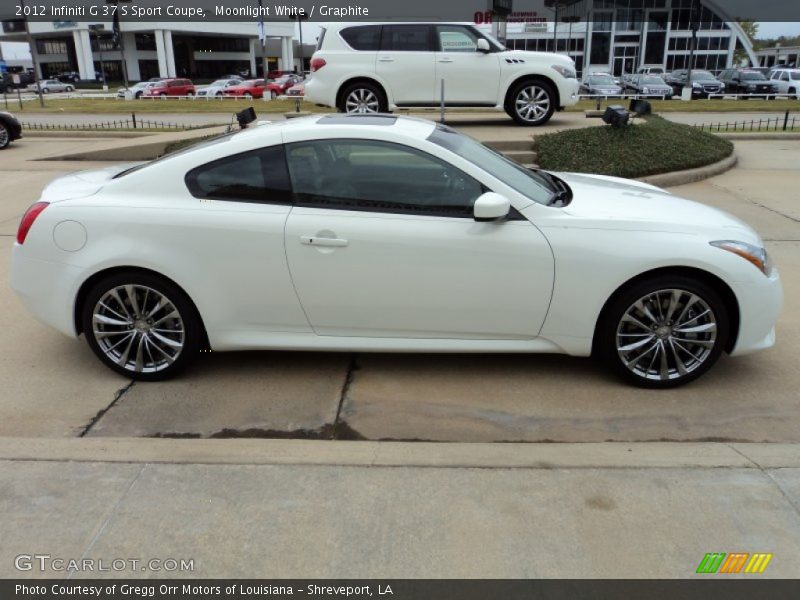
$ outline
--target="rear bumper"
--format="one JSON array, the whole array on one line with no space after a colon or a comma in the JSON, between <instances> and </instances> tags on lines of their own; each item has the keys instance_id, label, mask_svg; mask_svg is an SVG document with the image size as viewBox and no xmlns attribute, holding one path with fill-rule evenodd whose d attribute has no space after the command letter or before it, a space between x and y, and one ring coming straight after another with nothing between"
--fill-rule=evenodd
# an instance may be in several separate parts
<instances>
[{"instance_id":1,"label":"rear bumper","mask_svg":"<svg viewBox=\"0 0 800 600\"><path fill-rule=\"evenodd\" d=\"M775 327L783 305L783 292L781 280L777 269L773 269L770 277L760 277L754 281L743 283L733 284L733 290L739 303L740 315L740 322L739 333L736 344L730 355L744 355L768 348L775 344Z\"/></svg>"},{"instance_id":2,"label":"rear bumper","mask_svg":"<svg viewBox=\"0 0 800 600\"><path fill-rule=\"evenodd\" d=\"M73 337L77 336L74 319L74 304L80 284L82 269L61 263L57 263L26 257L20 245L15 242L12 252L11 274L10 279L12 288L29 311L40 321L57 329L66 335Z\"/></svg>"}]
</instances>

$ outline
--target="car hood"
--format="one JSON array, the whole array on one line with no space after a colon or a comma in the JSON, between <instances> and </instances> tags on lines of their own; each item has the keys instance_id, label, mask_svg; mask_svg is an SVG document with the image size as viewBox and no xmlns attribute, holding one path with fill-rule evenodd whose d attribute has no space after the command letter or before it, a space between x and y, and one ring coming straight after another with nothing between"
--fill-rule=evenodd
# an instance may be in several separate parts
<instances>
[{"instance_id":1,"label":"car hood","mask_svg":"<svg viewBox=\"0 0 800 600\"><path fill-rule=\"evenodd\" d=\"M74 198L80 198L92 195L96 193L118 174L140 163L130 163L99 169L73 172L52 180L43 190L40 200L51 203Z\"/></svg>"},{"instance_id":2,"label":"car hood","mask_svg":"<svg viewBox=\"0 0 800 600\"><path fill-rule=\"evenodd\" d=\"M561 210L569 216L581 219L583 226L594 228L676 232L692 234L714 230L719 235L726 234L722 239L732 239L760 245L762 241L749 225L722 210L676 196L664 190L642 182L613 177L572 173L553 173L569 185L573 194L571 202Z\"/></svg>"}]
</instances>

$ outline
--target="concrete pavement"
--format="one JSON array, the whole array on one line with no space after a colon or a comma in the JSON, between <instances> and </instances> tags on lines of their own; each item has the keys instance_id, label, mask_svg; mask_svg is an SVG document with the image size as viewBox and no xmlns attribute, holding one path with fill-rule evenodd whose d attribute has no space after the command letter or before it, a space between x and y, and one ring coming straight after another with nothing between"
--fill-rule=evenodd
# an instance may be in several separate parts
<instances>
[{"instance_id":1,"label":"concrete pavement","mask_svg":"<svg viewBox=\"0 0 800 600\"><path fill-rule=\"evenodd\" d=\"M55 571L17 571L13 565L18 554L48 554L52 557L103 560L108 564L116 558L192 560L194 570L166 573L170 577L490 577L494 578L563 577L692 577L705 552L772 552L773 558L763 577L794 577L800 554L800 454L785 447L783 456L761 445L681 444L566 444L534 445L404 444L254 440L138 440L134 443L111 440L79 440L35 442L31 450L23 440L0 441L0 537L0 577L65 576ZM123 571L77 573L74 577L163 577L165 572ZM96 447L81 458L82 444L104 445L107 457L126 455L123 462L99 461ZM187 444L195 446L187 463L179 458ZM773 463L759 464L752 456L771 454Z\"/></svg>"}]
</instances>

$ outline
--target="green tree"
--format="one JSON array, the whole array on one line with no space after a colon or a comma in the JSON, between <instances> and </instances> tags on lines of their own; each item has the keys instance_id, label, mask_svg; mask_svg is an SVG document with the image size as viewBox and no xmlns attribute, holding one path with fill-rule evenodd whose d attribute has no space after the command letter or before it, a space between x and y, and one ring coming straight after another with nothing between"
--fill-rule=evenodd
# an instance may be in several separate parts
<instances>
[{"instance_id":1,"label":"green tree","mask_svg":"<svg viewBox=\"0 0 800 600\"><path fill-rule=\"evenodd\" d=\"M748 38L752 45L755 42L758 31L758 23L754 21L742 20L736 20ZM733 58L735 63L739 64L743 61L750 60L743 46L737 40L737 43Z\"/></svg>"}]
</instances>

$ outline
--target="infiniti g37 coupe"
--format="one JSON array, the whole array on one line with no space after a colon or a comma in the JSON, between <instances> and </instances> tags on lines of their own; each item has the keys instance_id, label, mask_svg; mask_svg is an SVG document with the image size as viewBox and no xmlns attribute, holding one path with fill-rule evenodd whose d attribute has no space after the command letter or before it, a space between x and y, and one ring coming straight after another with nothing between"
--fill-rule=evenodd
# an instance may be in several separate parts
<instances>
[{"instance_id":1,"label":"infiniti g37 coupe","mask_svg":"<svg viewBox=\"0 0 800 600\"><path fill-rule=\"evenodd\" d=\"M429 121L383 115L327 115L258 126L215 139L147 164L81 172L55 179L22 218L13 252L12 286L38 318L70 336L84 335L95 354L113 370L141 381L167 378L186 366L201 350L281 349L286 350L564 353L577 356L596 355L631 383L652 387L671 387L697 378L725 352L738 356L772 346L782 299L781 282L757 234L748 225L718 210L686 200L651 185L609 177L527 170L466 136Z\"/></svg>"}]
</instances>

